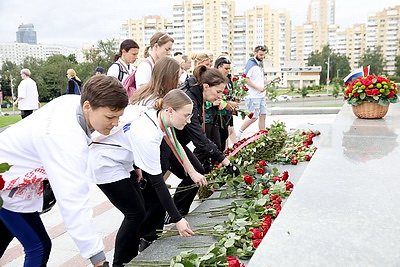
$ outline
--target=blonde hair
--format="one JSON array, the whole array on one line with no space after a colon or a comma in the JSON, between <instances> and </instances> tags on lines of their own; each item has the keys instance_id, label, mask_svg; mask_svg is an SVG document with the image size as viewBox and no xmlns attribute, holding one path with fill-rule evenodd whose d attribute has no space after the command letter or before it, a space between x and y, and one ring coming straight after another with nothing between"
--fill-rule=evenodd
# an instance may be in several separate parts
<instances>
[{"instance_id":1,"label":"blonde hair","mask_svg":"<svg viewBox=\"0 0 400 267\"><path fill-rule=\"evenodd\" d=\"M189 104L193 103L189 96L186 93L179 89L174 89L170 91L163 97L158 99L154 102L154 103L152 107L156 110L160 110L165 109L171 107L175 110L177 110Z\"/></svg>"},{"instance_id":2,"label":"blonde hair","mask_svg":"<svg viewBox=\"0 0 400 267\"><path fill-rule=\"evenodd\" d=\"M180 65L186 62L182 55L178 55L173 57Z\"/></svg>"},{"instance_id":3,"label":"blonde hair","mask_svg":"<svg viewBox=\"0 0 400 267\"><path fill-rule=\"evenodd\" d=\"M72 77L70 78L74 78L78 81L81 81L76 74L75 70L73 69L68 69L67 71L67 75L68 74Z\"/></svg>"},{"instance_id":4,"label":"blonde hair","mask_svg":"<svg viewBox=\"0 0 400 267\"><path fill-rule=\"evenodd\" d=\"M193 65L197 66L203 62L207 60L211 60L212 62L212 59L209 54L208 54L204 52L201 53L193 54L190 56L191 60L193 60L195 64Z\"/></svg>"},{"instance_id":5,"label":"blonde hair","mask_svg":"<svg viewBox=\"0 0 400 267\"><path fill-rule=\"evenodd\" d=\"M174 43L174 39L166 33L162 32L157 32L151 37L149 46L145 47L144 53L144 57L147 58L149 55L149 49L154 47L155 44L157 44L160 46L161 46L169 42L170 42Z\"/></svg>"},{"instance_id":6,"label":"blonde hair","mask_svg":"<svg viewBox=\"0 0 400 267\"><path fill-rule=\"evenodd\" d=\"M135 91L130 99L130 103L134 105L144 100L147 101L143 104L146 105L149 101L160 98L167 94L171 90L177 88L179 82L180 72L181 67L179 63L175 59L168 57L164 57L157 61L153 68L150 80L148 83L142 85L139 90Z\"/></svg>"}]
</instances>

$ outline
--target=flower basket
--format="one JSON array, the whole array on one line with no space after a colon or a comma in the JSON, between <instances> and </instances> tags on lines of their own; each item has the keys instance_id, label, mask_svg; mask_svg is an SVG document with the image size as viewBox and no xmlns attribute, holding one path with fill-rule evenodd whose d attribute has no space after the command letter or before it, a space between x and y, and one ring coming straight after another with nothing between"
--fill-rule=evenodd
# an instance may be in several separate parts
<instances>
[{"instance_id":1,"label":"flower basket","mask_svg":"<svg viewBox=\"0 0 400 267\"><path fill-rule=\"evenodd\" d=\"M378 119L384 117L387 113L389 108L389 104L385 106L380 105L376 102L364 102L361 104L356 106L352 105L352 109L354 114L359 118L364 119Z\"/></svg>"}]
</instances>

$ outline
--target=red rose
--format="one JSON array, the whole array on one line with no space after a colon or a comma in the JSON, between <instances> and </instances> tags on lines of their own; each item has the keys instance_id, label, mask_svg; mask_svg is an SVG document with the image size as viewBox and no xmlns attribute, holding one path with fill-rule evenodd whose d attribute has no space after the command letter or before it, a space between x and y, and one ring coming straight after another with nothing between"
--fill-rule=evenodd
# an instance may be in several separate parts
<instances>
[{"instance_id":1,"label":"red rose","mask_svg":"<svg viewBox=\"0 0 400 267\"><path fill-rule=\"evenodd\" d=\"M227 258L228 267L240 267L242 266L240 262L237 258L229 256L225 257Z\"/></svg>"},{"instance_id":2,"label":"red rose","mask_svg":"<svg viewBox=\"0 0 400 267\"><path fill-rule=\"evenodd\" d=\"M242 74L242 77L246 78L246 74Z\"/></svg>"},{"instance_id":3,"label":"red rose","mask_svg":"<svg viewBox=\"0 0 400 267\"><path fill-rule=\"evenodd\" d=\"M243 177L246 184L251 185L253 182L253 177L249 175L244 175L244 177Z\"/></svg>"},{"instance_id":4,"label":"red rose","mask_svg":"<svg viewBox=\"0 0 400 267\"><path fill-rule=\"evenodd\" d=\"M234 82L238 80L240 78L236 77L233 77L232 80Z\"/></svg>"},{"instance_id":5,"label":"red rose","mask_svg":"<svg viewBox=\"0 0 400 267\"><path fill-rule=\"evenodd\" d=\"M244 91L248 91L249 89L244 85L242 88Z\"/></svg>"},{"instance_id":6,"label":"red rose","mask_svg":"<svg viewBox=\"0 0 400 267\"><path fill-rule=\"evenodd\" d=\"M258 248L258 247L260 244L262 240L263 239L254 239L256 240L252 240L252 243L254 248Z\"/></svg>"},{"instance_id":7,"label":"red rose","mask_svg":"<svg viewBox=\"0 0 400 267\"><path fill-rule=\"evenodd\" d=\"M294 185L292 185L294 184L289 181L288 181L284 184L286 184L286 190L288 190L288 191L293 188Z\"/></svg>"},{"instance_id":8,"label":"red rose","mask_svg":"<svg viewBox=\"0 0 400 267\"><path fill-rule=\"evenodd\" d=\"M265 223L267 223L271 224L272 223L272 219L271 215L264 215L264 219L263 222Z\"/></svg>"},{"instance_id":9,"label":"red rose","mask_svg":"<svg viewBox=\"0 0 400 267\"><path fill-rule=\"evenodd\" d=\"M284 171L282 174L282 180L286 181L289 177L289 175L288 171Z\"/></svg>"},{"instance_id":10,"label":"red rose","mask_svg":"<svg viewBox=\"0 0 400 267\"><path fill-rule=\"evenodd\" d=\"M268 189L263 189L262 192L263 195L267 195L269 191Z\"/></svg>"},{"instance_id":11,"label":"red rose","mask_svg":"<svg viewBox=\"0 0 400 267\"><path fill-rule=\"evenodd\" d=\"M228 95L230 91L228 90L230 89L224 89L223 92L224 95Z\"/></svg>"},{"instance_id":12,"label":"red rose","mask_svg":"<svg viewBox=\"0 0 400 267\"><path fill-rule=\"evenodd\" d=\"M308 155L305 155L305 159L306 161L310 161L311 159L312 158Z\"/></svg>"},{"instance_id":13,"label":"red rose","mask_svg":"<svg viewBox=\"0 0 400 267\"><path fill-rule=\"evenodd\" d=\"M249 117L250 119L254 116L254 112L250 112L248 115L248 119Z\"/></svg>"},{"instance_id":14,"label":"red rose","mask_svg":"<svg viewBox=\"0 0 400 267\"><path fill-rule=\"evenodd\" d=\"M258 168L256 169L258 174L264 174L264 169L262 168Z\"/></svg>"},{"instance_id":15,"label":"red rose","mask_svg":"<svg viewBox=\"0 0 400 267\"><path fill-rule=\"evenodd\" d=\"M281 177L276 176L274 177L273 178L273 182L275 183L281 180Z\"/></svg>"},{"instance_id":16,"label":"red rose","mask_svg":"<svg viewBox=\"0 0 400 267\"><path fill-rule=\"evenodd\" d=\"M298 161L297 159L293 159L291 162L292 165L297 165Z\"/></svg>"},{"instance_id":17,"label":"red rose","mask_svg":"<svg viewBox=\"0 0 400 267\"><path fill-rule=\"evenodd\" d=\"M258 163L259 167L263 167L268 165L267 164L265 160L262 160L258 161Z\"/></svg>"},{"instance_id":18,"label":"red rose","mask_svg":"<svg viewBox=\"0 0 400 267\"><path fill-rule=\"evenodd\" d=\"M249 229L251 230L249 231L253 233L252 239L262 239L263 237L263 233L257 228L256 228Z\"/></svg>"},{"instance_id":19,"label":"red rose","mask_svg":"<svg viewBox=\"0 0 400 267\"><path fill-rule=\"evenodd\" d=\"M5 182L1 174L0 177L0 190L2 190L4 188Z\"/></svg>"},{"instance_id":20,"label":"red rose","mask_svg":"<svg viewBox=\"0 0 400 267\"><path fill-rule=\"evenodd\" d=\"M264 222L261 226L263 233L264 237L265 235L268 231L271 225L272 224L265 223Z\"/></svg>"}]
</instances>

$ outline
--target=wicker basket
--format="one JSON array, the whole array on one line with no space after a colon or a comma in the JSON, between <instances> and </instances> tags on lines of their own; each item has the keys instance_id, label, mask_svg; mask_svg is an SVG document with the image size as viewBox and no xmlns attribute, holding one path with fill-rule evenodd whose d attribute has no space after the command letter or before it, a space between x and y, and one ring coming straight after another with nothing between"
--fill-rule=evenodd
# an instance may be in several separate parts
<instances>
[{"instance_id":1,"label":"wicker basket","mask_svg":"<svg viewBox=\"0 0 400 267\"><path fill-rule=\"evenodd\" d=\"M380 105L376 102L363 102L363 103L357 106L352 106L353 113L359 118L364 119L378 119L383 117L386 115L389 108L389 105L385 106Z\"/></svg>"}]
</instances>

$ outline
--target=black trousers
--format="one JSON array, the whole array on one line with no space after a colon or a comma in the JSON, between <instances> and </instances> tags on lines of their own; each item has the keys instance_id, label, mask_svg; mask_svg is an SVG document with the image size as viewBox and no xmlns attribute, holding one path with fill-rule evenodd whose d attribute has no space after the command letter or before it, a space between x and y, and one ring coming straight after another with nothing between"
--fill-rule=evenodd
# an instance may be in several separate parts
<instances>
[{"instance_id":1,"label":"black trousers","mask_svg":"<svg viewBox=\"0 0 400 267\"><path fill-rule=\"evenodd\" d=\"M156 193L152 187L147 183L145 190L142 191L146 206L146 218L152 218L149 223L143 223L150 225L143 230L143 236L148 242L157 239L156 229L163 229L165 213L165 210L162 205L158 200ZM163 175L168 171L170 171L183 181L177 187L183 187L189 185L193 185L194 183L190 177L186 173L183 167L173 153L167 143L163 140L160 147L161 153L161 166ZM173 198L175 205L182 216L188 214L191 205L197 193L198 189L197 187L193 189L184 191L186 189L177 189ZM190 162L198 172L204 174L204 168L194 154L185 146L184 149Z\"/></svg>"},{"instance_id":2,"label":"black trousers","mask_svg":"<svg viewBox=\"0 0 400 267\"><path fill-rule=\"evenodd\" d=\"M8 229L4 224L0 218L0 258L2 257L9 244L12 240L14 237L14 236Z\"/></svg>"},{"instance_id":3,"label":"black trousers","mask_svg":"<svg viewBox=\"0 0 400 267\"><path fill-rule=\"evenodd\" d=\"M98 186L108 198L112 204L124 214L124 218L116 236L114 257L113 262L113 266L124 266L123 264L129 263L133 258L137 256L140 237L139 234L140 227L145 215L145 211L143 198L138 185L137 178L134 172L132 172L131 177L112 183L98 185Z\"/></svg>"},{"instance_id":4,"label":"black trousers","mask_svg":"<svg viewBox=\"0 0 400 267\"><path fill-rule=\"evenodd\" d=\"M23 119L28 116L32 114L33 112L33 110L21 110L21 118Z\"/></svg>"}]
</instances>

